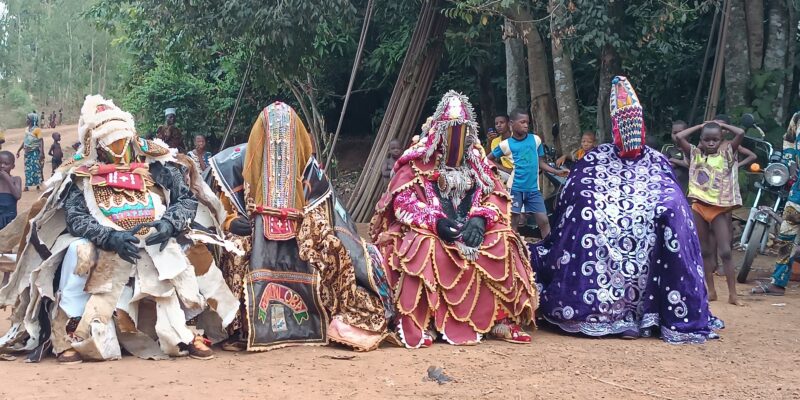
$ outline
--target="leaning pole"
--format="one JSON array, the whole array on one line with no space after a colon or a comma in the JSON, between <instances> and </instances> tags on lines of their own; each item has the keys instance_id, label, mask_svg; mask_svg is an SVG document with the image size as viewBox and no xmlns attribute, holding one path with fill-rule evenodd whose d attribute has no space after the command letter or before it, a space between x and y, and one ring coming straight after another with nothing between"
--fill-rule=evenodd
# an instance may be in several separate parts
<instances>
[{"instance_id":1,"label":"leaning pole","mask_svg":"<svg viewBox=\"0 0 800 400\"><path fill-rule=\"evenodd\" d=\"M387 154L390 141L395 138L405 145L409 144L410 138L418 131L423 107L435 77L443 51L443 39L447 21L446 17L441 13L440 0L424 0L407 52L374 143L348 204L352 218L359 222L366 222L371 218L375 204L385 188L381 187L381 165Z\"/></svg>"}]
</instances>

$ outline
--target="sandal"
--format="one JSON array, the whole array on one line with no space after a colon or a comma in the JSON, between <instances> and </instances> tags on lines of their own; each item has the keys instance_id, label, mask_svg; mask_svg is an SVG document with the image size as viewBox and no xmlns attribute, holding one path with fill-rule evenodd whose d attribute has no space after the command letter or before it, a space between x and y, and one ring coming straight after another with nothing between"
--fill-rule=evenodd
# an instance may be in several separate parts
<instances>
[{"instance_id":1,"label":"sandal","mask_svg":"<svg viewBox=\"0 0 800 400\"><path fill-rule=\"evenodd\" d=\"M634 340L639 338L640 334L638 330L636 329L630 329L623 331L621 334L621 338L627 340Z\"/></svg>"},{"instance_id":2,"label":"sandal","mask_svg":"<svg viewBox=\"0 0 800 400\"><path fill-rule=\"evenodd\" d=\"M57 360L59 364L64 365L70 365L82 363L82 358L78 352L73 349L70 349L63 352L57 356Z\"/></svg>"},{"instance_id":3,"label":"sandal","mask_svg":"<svg viewBox=\"0 0 800 400\"><path fill-rule=\"evenodd\" d=\"M204 360L209 360L214 358L214 354L210 347L208 347L211 343L210 341L199 335L197 335L189 345L187 349L190 357L195 359Z\"/></svg>"},{"instance_id":4,"label":"sandal","mask_svg":"<svg viewBox=\"0 0 800 400\"><path fill-rule=\"evenodd\" d=\"M235 339L231 340L225 342L221 347L223 351L236 352L242 352L246 350L247 346L246 342L239 340Z\"/></svg>"},{"instance_id":5,"label":"sandal","mask_svg":"<svg viewBox=\"0 0 800 400\"><path fill-rule=\"evenodd\" d=\"M507 342L517 344L529 344L532 340L530 335L523 330L519 324L513 323L507 321L503 321L497 323L492 329L492 334L494 337Z\"/></svg>"},{"instance_id":6,"label":"sandal","mask_svg":"<svg viewBox=\"0 0 800 400\"><path fill-rule=\"evenodd\" d=\"M751 288L751 295L756 295L779 296L784 296L786 291L776 291L771 289L772 284L768 285L762 282L757 282L758 286Z\"/></svg>"}]
</instances>

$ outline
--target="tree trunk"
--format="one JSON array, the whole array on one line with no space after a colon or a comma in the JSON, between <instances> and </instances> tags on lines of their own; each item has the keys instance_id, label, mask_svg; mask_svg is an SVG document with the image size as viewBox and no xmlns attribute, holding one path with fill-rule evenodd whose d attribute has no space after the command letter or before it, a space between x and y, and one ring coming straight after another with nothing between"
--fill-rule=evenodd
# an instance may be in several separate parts
<instances>
[{"instance_id":1,"label":"tree trunk","mask_svg":"<svg viewBox=\"0 0 800 400\"><path fill-rule=\"evenodd\" d=\"M761 70L763 62L764 52L764 0L744 0L744 7L747 29L747 42L749 65L751 74Z\"/></svg>"},{"instance_id":2,"label":"tree trunk","mask_svg":"<svg viewBox=\"0 0 800 400\"><path fill-rule=\"evenodd\" d=\"M782 110L784 110L783 117L784 124L791 114L789 109L794 91L792 90L794 86L796 61L797 44L796 40L798 33L798 23L800 23L800 16L798 16L798 10L791 3L787 5L789 22L788 26L787 55L787 64L785 68L785 75Z\"/></svg>"},{"instance_id":3,"label":"tree trunk","mask_svg":"<svg viewBox=\"0 0 800 400\"><path fill-rule=\"evenodd\" d=\"M557 151L561 150L559 143L552 135L552 126L557 122L557 112L555 108L555 101L553 95L546 49L543 41L533 21L533 16L527 9L520 7L512 7L508 13L508 17L516 22L527 48L527 60L531 102L532 126L535 132L547 143L553 143Z\"/></svg>"},{"instance_id":4,"label":"tree trunk","mask_svg":"<svg viewBox=\"0 0 800 400\"><path fill-rule=\"evenodd\" d=\"M610 141L611 136L610 134L611 130L610 111L609 107L611 82L615 75L621 74L621 60L615 48L611 44L606 44L601 50L600 58L598 63L600 66L598 87L597 108L597 131L596 131L599 143Z\"/></svg>"},{"instance_id":5,"label":"tree trunk","mask_svg":"<svg viewBox=\"0 0 800 400\"><path fill-rule=\"evenodd\" d=\"M559 136L561 146L566 153L579 146L581 137L580 124L572 66L569 51L563 47L562 38L563 27L557 22L564 19L564 7L556 0L550 0L551 20L551 42L552 48L555 91L560 131Z\"/></svg>"},{"instance_id":6,"label":"tree trunk","mask_svg":"<svg viewBox=\"0 0 800 400\"><path fill-rule=\"evenodd\" d=\"M106 46L103 64L102 68L100 72L101 74L101 78L99 88L99 93L101 93L105 94L106 83L107 75L108 50L108 49Z\"/></svg>"},{"instance_id":7,"label":"tree trunk","mask_svg":"<svg viewBox=\"0 0 800 400\"><path fill-rule=\"evenodd\" d=\"M89 94L93 94L94 92L94 72L95 68L94 61L95 60L94 53L94 37L93 35L91 42L91 46L90 65L91 69L90 73L90 77Z\"/></svg>"},{"instance_id":8,"label":"tree trunk","mask_svg":"<svg viewBox=\"0 0 800 400\"><path fill-rule=\"evenodd\" d=\"M732 113L748 105L747 94L750 66L748 60L748 38L747 25L745 19L744 0L729 0L731 4L728 19L728 33L725 45L725 58L724 73L726 94L725 98L726 112Z\"/></svg>"},{"instance_id":9,"label":"tree trunk","mask_svg":"<svg viewBox=\"0 0 800 400\"><path fill-rule=\"evenodd\" d=\"M22 60L21 54L23 46L22 36L21 32L22 28L22 18L19 18L17 22L18 32L18 37L17 50L18 56L17 63L18 67L21 66L21 58Z\"/></svg>"},{"instance_id":10,"label":"tree trunk","mask_svg":"<svg viewBox=\"0 0 800 400\"><path fill-rule=\"evenodd\" d=\"M68 43L68 49L69 59L68 72L67 87L65 95L65 102L70 99L71 93L72 82L73 74L72 76L73 68L73 41L72 36L71 25L68 21L67 26L67 31L69 40Z\"/></svg>"},{"instance_id":11,"label":"tree trunk","mask_svg":"<svg viewBox=\"0 0 800 400\"><path fill-rule=\"evenodd\" d=\"M524 47L519 31L515 25L506 17L504 25L504 34L506 65L507 93L507 103L506 114L517 107L525 107L528 103L528 99L526 79Z\"/></svg>"},{"instance_id":12,"label":"tree trunk","mask_svg":"<svg viewBox=\"0 0 800 400\"><path fill-rule=\"evenodd\" d=\"M483 132L494 126L494 116L496 115L496 111L494 91L492 87L491 80L492 75L488 65L481 63L476 69L478 79L479 91L479 97L480 105L479 109L481 126Z\"/></svg>"},{"instance_id":13,"label":"tree trunk","mask_svg":"<svg viewBox=\"0 0 800 400\"><path fill-rule=\"evenodd\" d=\"M599 73L597 105L597 117L596 115L598 141L603 142L610 141L611 135L611 126L609 105L611 80L616 76L622 74L622 60L616 48L608 42L601 48L598 63L600 67ZM621 1L608 1L606 5L610 19L607 30L608 35L614 32L621 32L623 25L623 19L625 16L625 2Z\"/></svg>"},{"instance_id":14,"label":"tree trunk","mask_svg":"<svg viewBox=\"0 0 800 400\"><path fill-rule=\"evenodd\" d=\"M391 96L382 122L367 160L348 203L348 207L354 220L364 223L370 219L374 211L374 206L379 197L386 188L380 186L381 178L380 169L388 151L389 143L392 139L397 139L404 145L408 145L412 135L419 130L419 123L423 107L431 87L443 53L443 38L448 19L441 14L439 7L442 0L427 0L422 3L421 11L396 83Z\"/></svg>"},{"instance_id":15,"label":"tree trunk","mask_svg":"<svg viewBox=\"0 0 800 400\"><path fill-rule=\"evenodd\" d=\"M786 110L783 109L783 99L785 90L784 83L784 75L786 72L789 41L789 32L796 32L796 26L793 30L788 27L789 23L789 11L785 0L772 0L768 2L768 11L769 25L763 67L765 72L774 73L776 85L775 100L772 107L773 113L772 117L778 125L782 125ZM793 45L794 40L790 41Z\"/></svg>"},{"instance_id":16,"label":"tree trunk","mask_svg":"<svg viewBox=\"0 0 800 400\"><path fill-rule=\"evenodd\" d=\"M728 29L729 25L731 1L725 1L723 4L723 10L721 13L721 18L717 43L711 77L704 116L704 120L711 120L717 113L720 94L720 90L724 68L725 54L724 45L727 41Z\"/></svg>"}]
</instances>

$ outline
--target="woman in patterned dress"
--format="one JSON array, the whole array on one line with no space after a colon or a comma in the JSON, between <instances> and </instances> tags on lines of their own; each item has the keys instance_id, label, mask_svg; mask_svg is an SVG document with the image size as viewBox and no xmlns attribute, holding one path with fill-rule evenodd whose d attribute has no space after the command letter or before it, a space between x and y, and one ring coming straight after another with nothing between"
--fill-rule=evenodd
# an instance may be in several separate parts
<instances>
[{"instance_id":1,"label":"woman in patterned dress","mask_svg":"<svg viewBox=\"0 0 800 400\"><path fill-rule=\"evenodd\" d=\"M44 159L43 140L41 137L41 129L37 127L37 115L35 113L28 115L28 128L25 133L24 140L16 154L19 159L20 153L24 148L25 154L24 153L25 175L26 181L24 190L28 191L30 186L36 186L37 190L39 189L43 179L43 175L42 171Z\"/></svg>"}]
</instances>

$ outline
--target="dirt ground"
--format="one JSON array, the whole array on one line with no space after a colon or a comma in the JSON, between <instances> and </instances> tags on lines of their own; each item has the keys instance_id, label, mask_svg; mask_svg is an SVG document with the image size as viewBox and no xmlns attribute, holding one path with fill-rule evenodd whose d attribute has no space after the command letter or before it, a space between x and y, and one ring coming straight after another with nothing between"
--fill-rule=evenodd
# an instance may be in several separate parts
<instances>
[{"instance_id":1,"label":"dirt ground","mask_svg":"<svg viewBox=\"0 0 800 400\"><path fill-rule=\"evenodd\" d=\"M535 332L531 345L516 345L489 340L477 346L460 348L439 343L428 349L413 350L385 347L371 353L355 353L340 347L302 347L281 349L266 353L225 353L220 350L213 361L182 359L157 362L140 360L129 356L120 361L61 366L51 357L37 366L20 361L0 362L0 399L100 398L129 399L173 398L212 399L298 398L357 399L393 398L584 399L800 399L800 329L800 314L794 309L800 305L800 291L793 281L785 298L746 295L752 283L737 287L746 305L739 307L719 302L712 303L711 310L727 324L721 339L702 345L669 345L657 339L622 340L610 338L596 339L565 335L544 327ZM429 366L441 367L456 381L442 385L423 380ZM773 258L762 256L756 260L754 277L767 277L771 271ZM12 130L6 133L5 149L16 151L21 139L19 132ZM67 134L64 143L69 144L76 140L73 126L56 129ZM0 333L8 328L7 311L0 311ZM24 194L21 210L35 198L35 191ZM723 280L717 277L720 298L727 298ZM52 144L46 129L46 147Z\"/></svg>"}]
</instances>

